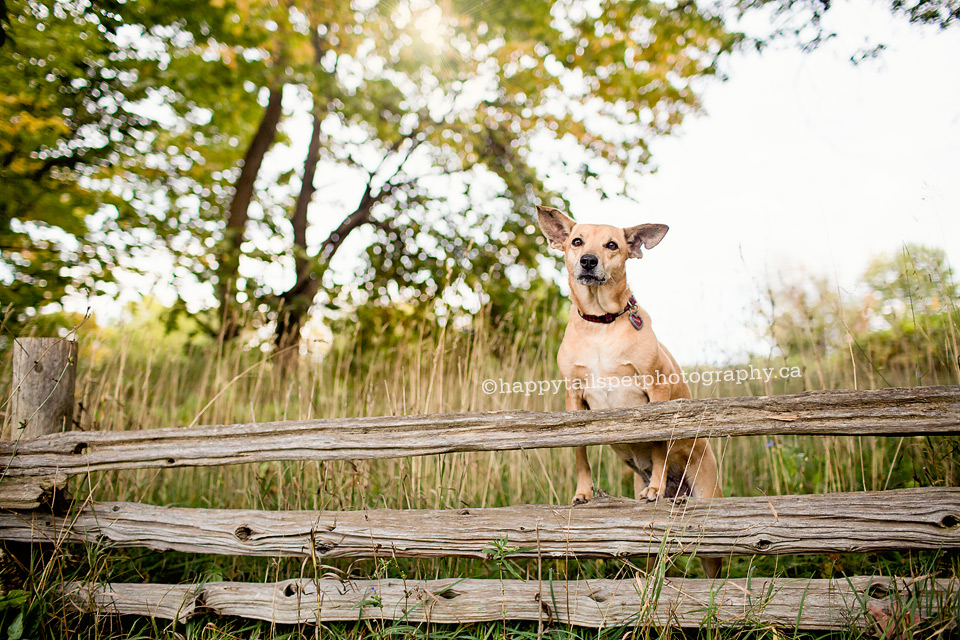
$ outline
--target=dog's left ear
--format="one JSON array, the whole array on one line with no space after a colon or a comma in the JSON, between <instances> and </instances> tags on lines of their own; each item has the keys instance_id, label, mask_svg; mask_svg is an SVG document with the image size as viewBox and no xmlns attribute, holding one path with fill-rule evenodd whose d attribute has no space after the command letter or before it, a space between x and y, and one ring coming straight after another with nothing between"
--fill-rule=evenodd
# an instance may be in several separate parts
<instances>
[{"instance_id":1,"label":"dog's left ear","mask_svg":"<svg viewBox=\"0 0 960 640\"><path fill-rule=\"evenodd\" d=\"M638 258L642 257L641 246L650 249L656 246L662 239L668 231L668 226L663 224L643 224L624 229L625 238L630 249L630 258Z\"/></svg>"},{"instance_id":2,"label":"dog's left ear","mask_svg":"<svg viewBox=\"0 0 960 640\"><path fill-rule=\"evenodd\" d=\"M555 208L539 206L537 206L539 226L546 237L551 248L562 250L565 242L571 230L577 224L574 220Z\"/></svg>"}]
</instances>

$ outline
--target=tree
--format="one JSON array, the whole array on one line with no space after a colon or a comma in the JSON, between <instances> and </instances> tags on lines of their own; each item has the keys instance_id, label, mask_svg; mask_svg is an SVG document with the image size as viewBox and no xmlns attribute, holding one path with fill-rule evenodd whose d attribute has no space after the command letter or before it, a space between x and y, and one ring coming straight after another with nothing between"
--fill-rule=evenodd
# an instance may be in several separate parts
<instances>
[{"instance_id":1,"label":"tree","mask_svg":"<svg viewBox=\"0 0 960 640\"><path fill-rule=\"evenodd\" d=\"M0 280L5 288L0 304L10 314L5 329L14 332L27 315L72 293L108 288L121 246L104 242L105 237L122 235L130 222L122 217L94 216L101 204L115 201L98 193L97 181L109 176L115 159L130 153L135 139L152 124L150 120L126 108L129 102L144 98L146 88L139 80L141 61L123 56L114 39L120 22L104 4L78 5L52 1L15 3L0 8L5 13L9 9L17 35L0 50L0 229Z\"/></svg>"},{"instance_id":2,"label":"tree","mask_svg":"<svg viewBox=\"0 0 960 640\"><path fill-rule=\"evenodd\" d=\"M896 326L899 322L951 311L950 307L960 296L960 292L943 249L907 244L896 256L881 256L874 259L864 273L864 281L871 290L869 303L870 311L876 319L883 319L887 326Z\"/></svg>"},{"instance_id":3,"label":"tree","mask_svg":"<svg viewBox=\"0 0 960 640\"><path fill-rule=\"evenodd\" d=\"M955 329L960 325L960 315L955 302L960 294L942 249L907 244L898 254L876 257L863 272L858 294L846 295L823 278L805 277L802 282L787 282L769 294L770 337L787 360L812 369L821 387L828 388L838 382L827 378L831 372L844 371L854 366L861 377L886 386L917 382L928 384L948 383L960 374L960 347ZM828 366L831 359L839 366Z\"/></svg>"},{"instance_id":4,"label":"tree","mask_svg":"<svg viewBox=\"0 0 960 640\"><path fill-rule=\"evenodd\" d=\"M922 384L941 384L954 382L960 374L960 345L956 329L960 326L960 311L957 306L960 291L943 249L907 243L896 255L878 257L871 262L863 275L869 291L862 305L874 331L860 340L859 345L877 367L900 368L911 372L913 379Z\"/></svg>"},{"instance_id":5,"label":"tree","mask_svg":"<svg viewBox=\"0 0 960 640\"><path fill-rule=\"evenodd\" d=\"M324 13L321 6L291 6L292 15L308 22L314 54L314 71L298 89L310 96L312 123L299 193L288 212L289 227L274 227L288 248L283 258L295 275L289 288L237 277L236 296L250 307L269 301L277 314L279 341L294 337L321 289L332 299L386 304L396 299L413 302L442 317L456 311L455 298L491 301L492 288L528 286L543 259L542 240L530 230L534 203L548 194L542 183L543 168L533 166L535 140L558 151L564 144L576 150L569 159L547 162L550 170L576 173L600 190L625 189L626 177L647 163L649 139L669 132L698 107L691 81L716 73L716 62L738 39L724 30L720 19L689 4L674 9L658 3L604 2L592 13L549 8L538 2L473 6L408 2L336 14ZM316 170L329 172L331 167L352 167L364 177L362 190L323 240L307 243ZM365 228L372 239L363 257L365 266L352 286L338 286L327 277L328 267L348 238ZM620 179L603 184L598 175L611 172Z\"/></svg>"},{"instance_id":6,"label":"tree","mask_svg":"<svg viewBox=\"0 0 960 640\"><path fill-rule=\"evenodd\" d=\"M116 268L151 273L159 262L173 261L174 277L183 269L196 276L210 263L211 228L191 212L209 202L225 202L237 158L236 146L255 128L260 115L251 80L265 77L260 53L262 40L275 40L262 21L239 21L226 7L196 2L29 1L8 4L12 21L11 38L0 51L0 239L4 250L0 270L7 292L1 300L13 319L5 328L11 331L30 314L69 295L111 294L111 275Z\"/></svg>"},{"instance_id":7,"label":"tree","mask_svg":"<svg viewBox=\"0 0 960 640\"><path fill-rule=\"evenodd\" d=\"M23 0L0 7L0 22L9 8L12 41L3 45L3 139L0 143L4 257L0 271L19 317L76 291L107 291L111 268L157 270L173 285L200 284L209 295L180 298L173 311L192 313L213 334L235 337L245 313L274 324L280 346L290 345L313 305L387 305L400 300L427 318L450 319L486 304L494 318L504 318L512 289L531 286L550 268L539 234L530 230L534 202L563 198L546 187L545 178L575 180L607 194L624 192L649 161L649 140L669 133L698 108L697 89L741 38L727 29L722 11L689 2L627 1L474 3L461 0L334 3L317 0L111 1ZM919 21L952 24L957 6L946 0L924 5L893 5ZM357 243L357 279L339 283L329 266ZM740 2L742 11L768 6L811 11L815 23L828 4ZM290 158L291 138L307 140L303 157ZM355 191L321 189L329 178L352 185Z\"/></svg>"}]
</instances>

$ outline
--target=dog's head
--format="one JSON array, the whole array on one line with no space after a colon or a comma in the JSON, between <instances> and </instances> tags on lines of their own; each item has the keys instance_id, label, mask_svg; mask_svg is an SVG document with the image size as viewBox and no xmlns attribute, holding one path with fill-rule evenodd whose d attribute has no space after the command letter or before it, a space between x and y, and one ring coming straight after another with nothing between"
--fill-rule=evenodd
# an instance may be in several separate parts
<instances>
[{"instance_id":1,"label":"dog's head","mask_svg":"<svg viewBox=\"0 0 960 640\"><path fill-rule=\"evenodd\" d=\"M665 224L643 224L623 229L608 225L580 224L556 209L538 206L539 224L551 247L564 251L568 273L580 284L590 286L601 286L610 282L618 282L624 278L626 259L642 257L641 247L651 249L659 243L669 229Z\"/></svg>"}]
</instances>

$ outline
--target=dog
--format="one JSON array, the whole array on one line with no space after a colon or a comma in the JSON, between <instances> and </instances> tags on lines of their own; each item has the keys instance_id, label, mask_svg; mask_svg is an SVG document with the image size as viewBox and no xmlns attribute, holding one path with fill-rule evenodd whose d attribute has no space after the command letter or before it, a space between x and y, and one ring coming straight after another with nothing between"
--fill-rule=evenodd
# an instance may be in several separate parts
<instances>
[{"instance_id":1,"label":"dog","mask_svg":"<svg viewBox=\"0 0 960 640\"><path fill-rule=\"evenodd\" d=\"M573 308L557 357L560 372L566 383L565 409L576 410L633 407L652 402L691 397L691 392L683 377L681 368L666 347L657 340L649 314L637 304L627 283L625 268L627 259L642 257L642 249L653 249L669 230L664 224L643 224L623 229L607 225L580 224L557 209L539 206L538 212L539 225L550 247L564 252ZM704 439L685 439L672 441L612 445L613 451L633 470L635 499L648 500L721 497L717 462L709 443ZM588 502L594 493L586 446L576 448L576 490L573 501L574 505ZM637 380L642 384L622 385L587 385L592 381L625 377ZM720 560L703 558L704 569L712 579L720 573Z\"/></svg>"}]
</instances>

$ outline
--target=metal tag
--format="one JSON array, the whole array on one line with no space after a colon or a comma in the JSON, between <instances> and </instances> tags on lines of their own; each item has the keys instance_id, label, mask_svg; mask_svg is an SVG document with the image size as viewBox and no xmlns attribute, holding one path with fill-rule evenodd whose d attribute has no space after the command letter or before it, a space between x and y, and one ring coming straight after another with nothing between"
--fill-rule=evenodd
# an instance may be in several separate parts
<instances>
[{"instance_id":1,"label":"metal tag","mask_svg":"<svg viewBox=\"0 0 960 640\"><path fill-rule=\"evenodd\" d=\"M641 316L635 312L631 312L629 315L629 320L632 326L637 330L641 330L643 326L643 320Z\"/></svg>"}]
</instances>

